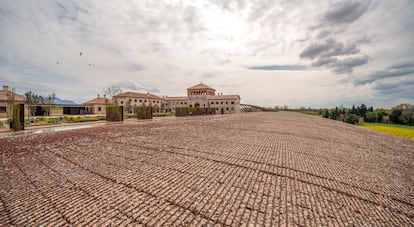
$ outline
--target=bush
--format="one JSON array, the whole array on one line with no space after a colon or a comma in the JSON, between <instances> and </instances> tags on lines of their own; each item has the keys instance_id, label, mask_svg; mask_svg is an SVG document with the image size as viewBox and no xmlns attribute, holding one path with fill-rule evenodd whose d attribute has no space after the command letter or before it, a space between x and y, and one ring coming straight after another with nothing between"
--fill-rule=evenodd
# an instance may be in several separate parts
<instances>
[{"instance_id":1,"label":"bush","mask_svg":"<svg viewBox=\"0 0 414 227\"><path fill-rule=\"evenodd\" d=\"M153 114L152 113L152 108L150 105L149 107L145 106L140 106L136 108L136 113L137 113L136 115L138 119L152 119Z\"/></svg>"},{"instance_id":2,"label":"bush","mask_svg":"<svg viewBox=\"0 0 414 227\"><path fill-rule=\"evenodd\" d=\"M359 119L357 115L355 114L348 114L350 115L346 115L344 119L345 122L348 123L353 124L357 124L359 121Z\"/></svg>"},{"instance_id":3,"label":"bush","mask_svg":"<svg viewBox=\"0 0 414 227\"><path fill-rule=\"evenodd\" d=\"M108 105L106 108L106 120L109 121L123 121L123 110L122 106L114 105Z\"/></svg>"},{"instance_id":4,"label":"bush","mask_svg":"<svg viewBox=\"0 0 414 227\"><path fill-rule=\"evenodd\" d=\"M402 113L401 109L393 109L390 115L390 120L394 123L401 123L400 118L401 113Z\"/></svg>"}]
</instances>

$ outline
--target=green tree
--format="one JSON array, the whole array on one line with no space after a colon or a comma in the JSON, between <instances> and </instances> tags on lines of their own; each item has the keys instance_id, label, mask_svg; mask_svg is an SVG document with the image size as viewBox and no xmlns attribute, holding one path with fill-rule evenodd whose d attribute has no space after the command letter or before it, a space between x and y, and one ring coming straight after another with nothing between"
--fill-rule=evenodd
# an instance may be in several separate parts
<instances>
[{"instance_id":1,"label":"green tree","mask_svg":"<svg viewBox=\"0 0 414 227\"><path fill-rule=\"evenodd\" d=\"M377 122L378 120L378 116L377 112L368 112L366 115L366 121L369 122Z\"/></svg>"},{"instance_id":2,"label":"green tree","mask_svg":"<svg viewBox=\"0 0 414 227\"><path fill-rule=\"evenodd\" d=\"M402 110L400 106L399 106L392 108L392 110L390 116L390 120L394 123L401 123L400 118L402 111Z\"/></svg>"},{"instance_id":3,"label":"green tree","mask_svg":"<svg viewBox=\"0 0 414 227\"><path fill-rule=\"evenodd\" d=\"M355 114L349 114L345 116L344 121L347 123L353 124L357 124L359 120L357 115Z\"/></svg>"},{"instance_id":4,"label":"green tree","mask_svg":"<svg viewBox=\"0 0 414 227\"><path fill-rule=\"evenodd\" d=\"M399 119L401 123L409 125L413 125L414 121L414 105L406 105L402 107L401 114L400 113Z\"/></svg>"}]
</instances>

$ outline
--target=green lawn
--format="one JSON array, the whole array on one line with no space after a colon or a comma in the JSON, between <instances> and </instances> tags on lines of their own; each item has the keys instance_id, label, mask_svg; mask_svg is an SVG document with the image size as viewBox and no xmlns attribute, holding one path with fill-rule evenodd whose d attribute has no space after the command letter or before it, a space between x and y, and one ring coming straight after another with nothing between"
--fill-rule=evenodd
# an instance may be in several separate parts
<instances>
[{"instance_id":1,"label":"green lawn","mask_svg":"<svg viewBox=\"0 0 414 227\"><path fill-rule=\"evenodd\" d=\"M361 126L363 127L382 132L410 139L414 140L414 126L410 126L394 124L378 123L365 123Z\"/></svg>"}]
</instances>

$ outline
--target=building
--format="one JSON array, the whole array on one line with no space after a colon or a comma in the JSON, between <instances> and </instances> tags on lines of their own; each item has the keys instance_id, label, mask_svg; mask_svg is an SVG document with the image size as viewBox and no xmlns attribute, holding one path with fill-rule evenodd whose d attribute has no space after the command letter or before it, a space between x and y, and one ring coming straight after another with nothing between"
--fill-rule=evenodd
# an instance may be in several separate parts
<instances>
[{"instance_id":1,"label":"building","mask_svg":"<svg viewBox=\"0 0 414 227\"><path fill-rule=\"evenodd\" d=\"M223 93L216 94L215 92L216 90L202 83L201 83L187 89L187 96L172 97L168 97L164 98L165 102L165 106L168 111L175 111L175 108L187 107L206 108L215 108L216 114L221 114L240 113L240 95L223 95Z\"/></svg>"},{"instance_id":2,"label":"building","mask_svg":"<svg viewBox=\"0 0 414 227\"><path fill-rule=\"evenodd\" d=\"M123 106L124 112L124 113L129 114L135 114L136 112L136 107L144 105L147 106L152 106L153 108L153 112L163 112L162 109L164 106L164 101L162 98L152 94L148 93L125 92L124 92L113 96L113 102L119 104L117 105Z\"/></svg>"},{"instance_id":3,"label":"building","mask_svg":"<svg viewBox=\"0 0 414 227\"><path fill-rule=\"evenodd\" d=\"M85 109L85 113L89 114L104 115L106 114L106 105L108 104L112 104L112 100L107 98L105 97L107 96L101 97L98 93L97 97L84 103Z\"/></svg>"},{"instance_id":4,"label":"building","mask_svg":"<svg viewBox=\"0 0 414 227\"><path fill-rule=\"evenodd\" d=\"M0 118L11 118L12 116L12 105L15 104L22 104L26 103L24 97L10 90L8 86L3 86L2 90L0 90ZM25 115L27 115L27 111L25 107Z\"/></svg>"}]
</instances>

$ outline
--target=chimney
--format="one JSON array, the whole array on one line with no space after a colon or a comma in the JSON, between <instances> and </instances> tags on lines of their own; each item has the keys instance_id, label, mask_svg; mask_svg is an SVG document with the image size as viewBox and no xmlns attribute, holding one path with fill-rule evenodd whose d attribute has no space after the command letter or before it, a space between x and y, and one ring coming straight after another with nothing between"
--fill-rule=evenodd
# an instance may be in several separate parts
<instances>
[{"instance_id":1,"label":"chimney","mask_svg":"<svg viewBox=\"0 0 414 227\"><path fill-rule=\"evenodd\" d=\"M101 95L97 94L97 98L100 98L100 96Z\"/></svg>"},{"instance_id":2,"label":"chimney","mask_svg":"<svg viewBox=\"0 0 414 227\"><path fill-rule=\"evenodd\" d=\"M3 85L3 89L4 91L8 91L9 90L9 86Z\"/></svg>"}]
</instances>

